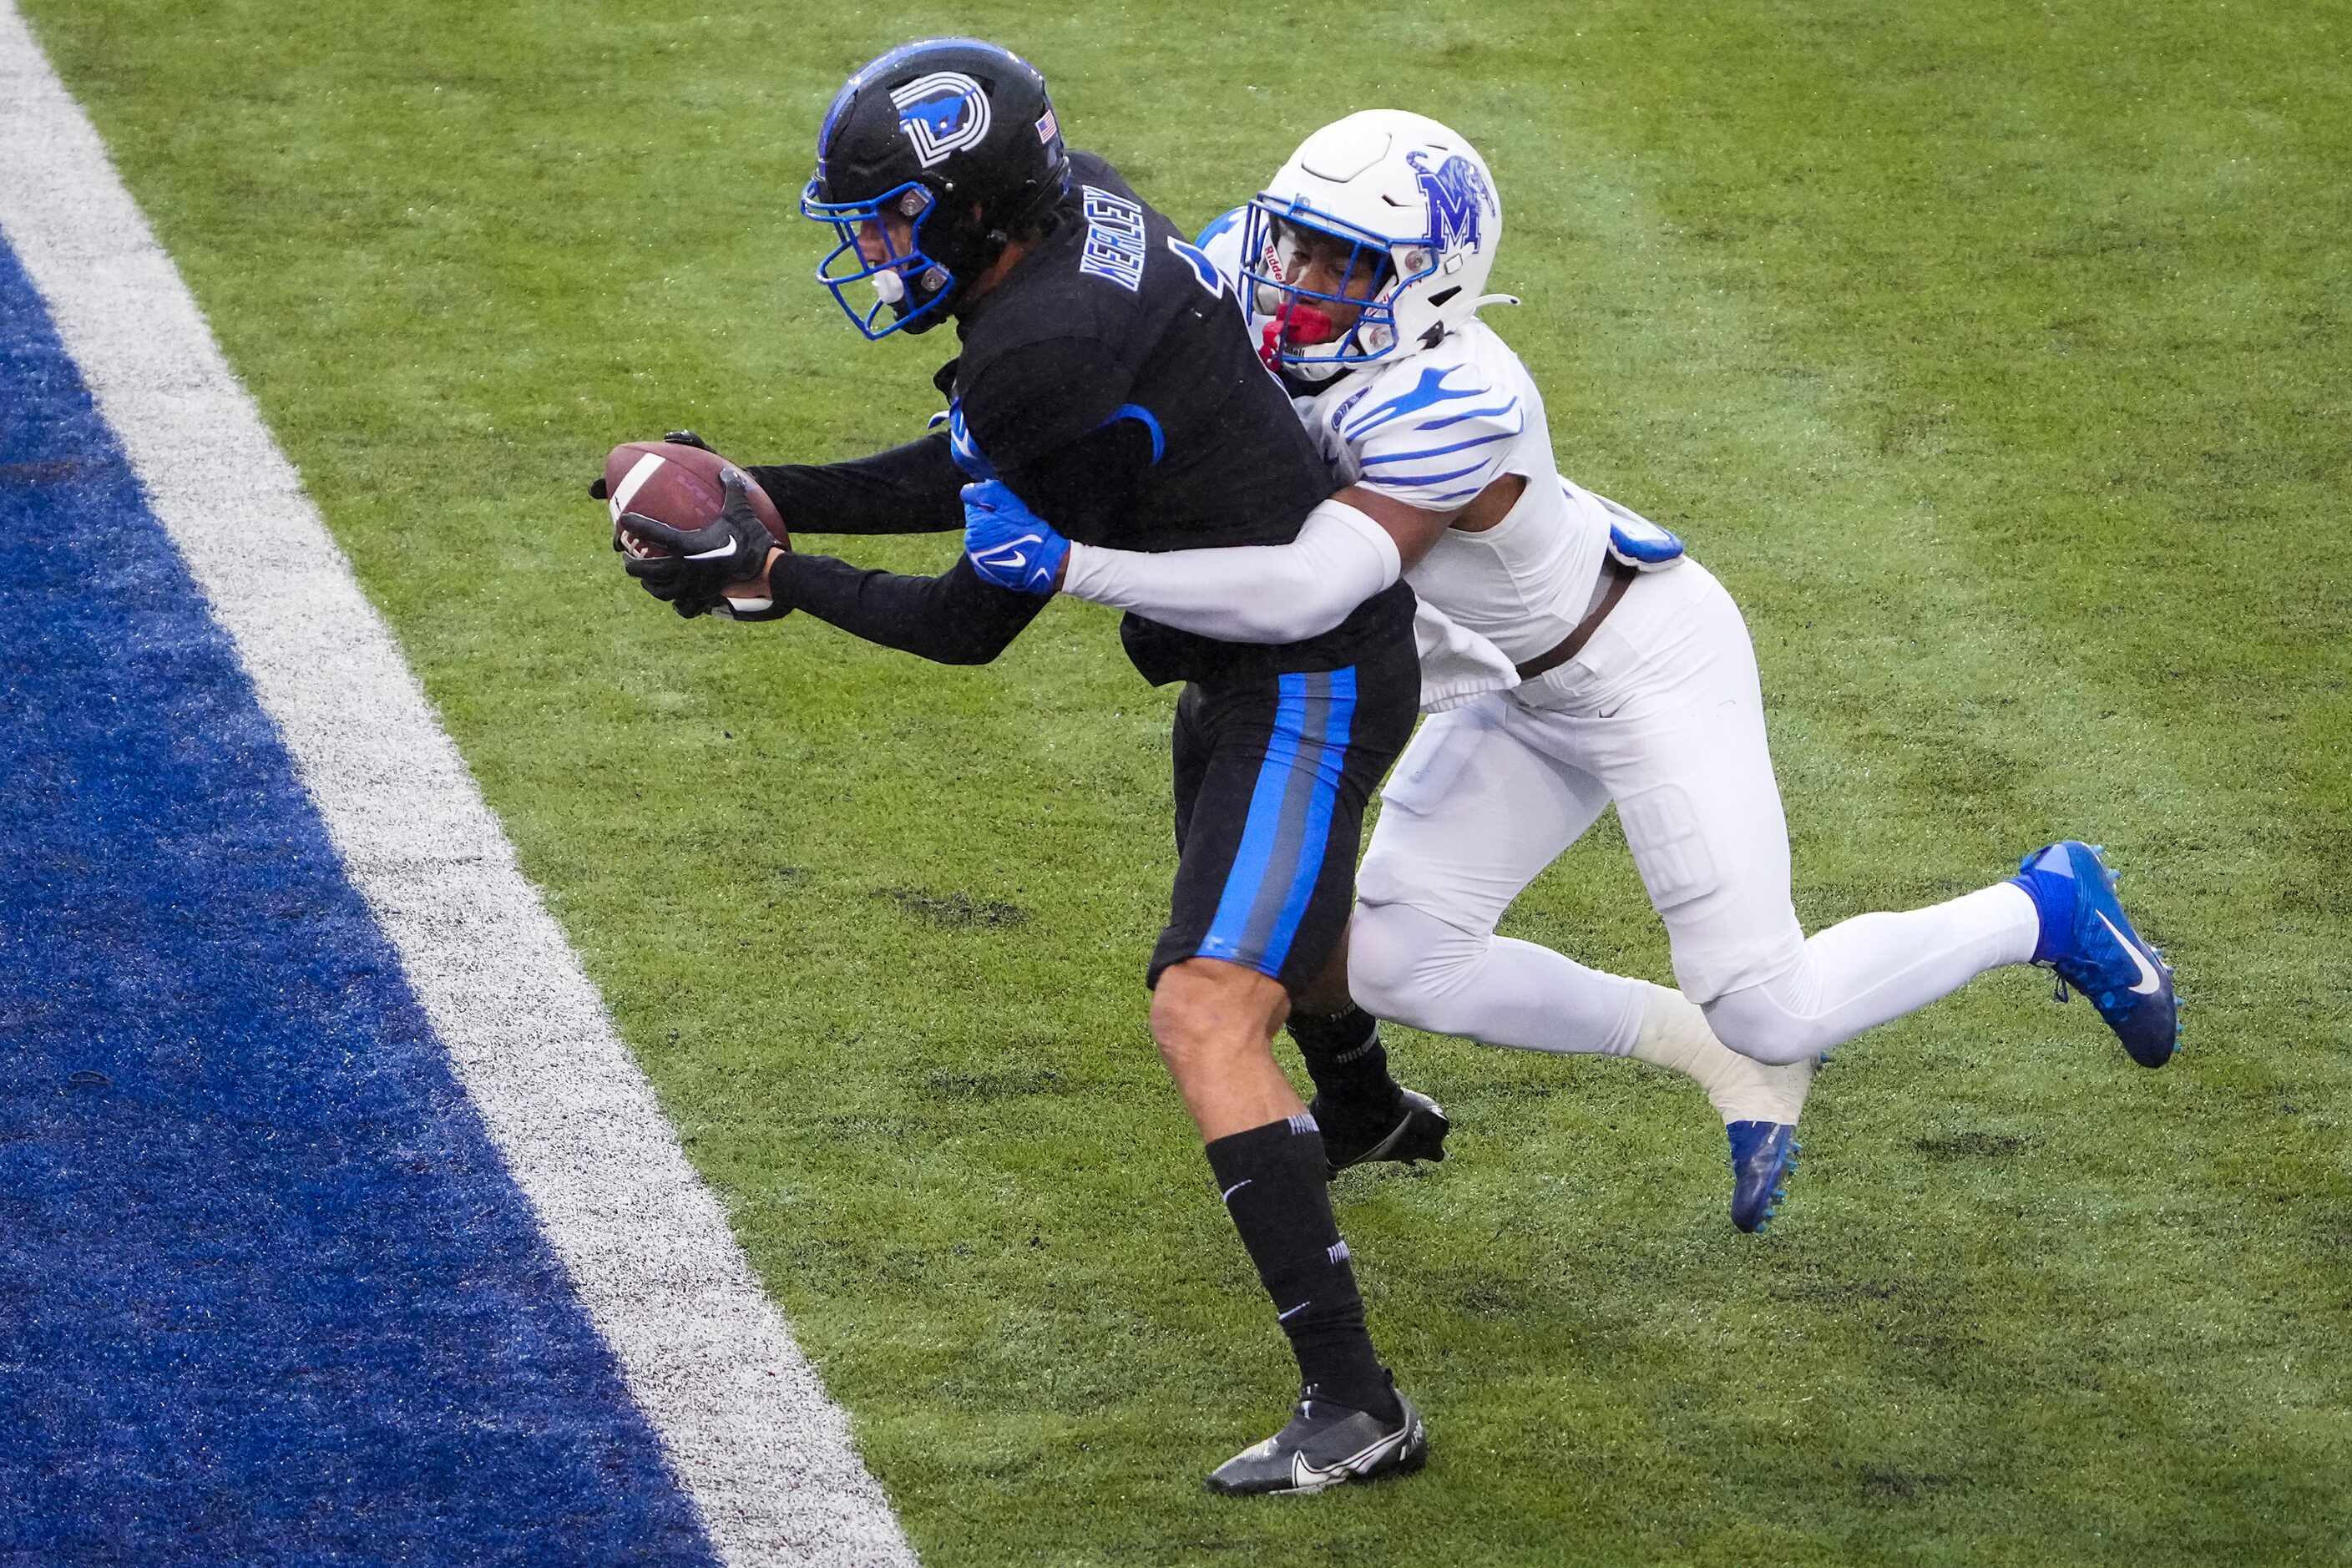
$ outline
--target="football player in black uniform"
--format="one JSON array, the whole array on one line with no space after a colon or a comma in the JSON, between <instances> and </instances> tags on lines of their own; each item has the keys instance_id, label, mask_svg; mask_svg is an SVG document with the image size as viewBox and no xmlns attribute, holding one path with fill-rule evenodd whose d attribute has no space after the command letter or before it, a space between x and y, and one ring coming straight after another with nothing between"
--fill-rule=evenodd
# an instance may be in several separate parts
<instances>
[{"instance_id":1,"label":"football player in black uniform","mask_svg":"<svg viewBox=\"0 0 2352 1568\"><path fill-rule=\"evenodd\" d=\"M1002 485L1074 540L1148 551L1289 542L1337 484L1253 350L1238 303L1210 263L1097 156L1067 153L1042 79L1025 61L984 42L943 38L893 49L850 78L826 113L803 212L835 226L839 242L817 274L869 340L956 321L962 352L936 378L951 405L945 431L856 462L751 468L791 527L815 532L962 531L966 486ZM1312 640L1278 646L1217 641L1129 616L1120 635L1134 665L1153 684L1183 680L1173 742L1179 868L1168 922L1149 962L1152 1034L1202 1134L1220 1190L1299 1360L1304 1393L1289 1424L1216 1469L1210 1485L1226 1492L1307 1491L1419 1467L1427 1445L1420 1419L1377 1359L1325 1184L1331 1168L1364 1158L1439 1158L1445 1125L1434 1104L1393 1084L1371 1020L1346 1000L1342 945L1366 801L1412 731L1420 693L1410 590L1398 583ZM801 609L872 641L949 663L989 661L1040 612L1047 595L1013 587L1025 565L1016 552L984 579L963 554L939 577L907 577L777 549L730 475L729 508L709 528L684 532L631 514L621 524L670 554L627 561L627 571L681 612L762 619ZM1314 1110L1302 1106L1269 1050L1286 1017L1318 1086Z\"/></svg>"}]
</instances>

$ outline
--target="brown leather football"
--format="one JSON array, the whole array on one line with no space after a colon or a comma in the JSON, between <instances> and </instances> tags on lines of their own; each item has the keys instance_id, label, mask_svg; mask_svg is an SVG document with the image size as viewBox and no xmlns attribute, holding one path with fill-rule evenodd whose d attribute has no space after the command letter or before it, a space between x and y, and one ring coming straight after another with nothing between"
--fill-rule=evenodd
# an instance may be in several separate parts
<instances>
[{"instance_id":1,"label":"brown leather football","mask_svg":"<svg viewBox=\"0 0 2352 1568\"><path fill-rule=\"evenodd\" d=\"M604 484L616 542L626 552L641 558L667 552L666 546L641 540L620 526L625 512L638 512L684 530L702 527L716 518L724 506L722 470L736 466L717 454L698 447L660 441L626 442L612 449L604 466ZM789 533L772 500L747 473L745 479L752 509L781 546L790 549Z\"/></svg>"}]
</instances>

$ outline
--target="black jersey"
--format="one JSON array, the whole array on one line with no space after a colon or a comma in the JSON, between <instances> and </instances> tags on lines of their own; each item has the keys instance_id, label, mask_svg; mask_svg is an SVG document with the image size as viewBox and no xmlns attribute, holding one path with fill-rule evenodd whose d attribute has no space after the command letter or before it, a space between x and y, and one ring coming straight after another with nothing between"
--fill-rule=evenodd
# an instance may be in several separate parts
<instances>
[{"instance_id":1,"label":"black jersey","mask_svg":"<svg viewBox=\"0 0 2352 1568\"><path fill-rule=\"evenodd\" d=\"M856 463L753 470L795 531L866 532L961 528L960 489L966 478L993 474L1069 538L1095 545L1144 551L1287 542L1338 482L1252 349L1240 306L1213 267L1098 156L1072 153L1072 181L1053 228L984 298L958 317L963 352L940 376L960 427L955 447L941 435ZM974 662L1007 644L1045 601L983 583L963 560L940 579L895 579L804 556L782 568L781 592L793 602L862 635L934 657ZM1412 595L1401 583L1362 605L1339 627L1304 643L1273 646L1223 643L1129 616L1121 637L1138 668L1154 682L1237 674L1339 669L1389 641L1410 637Z\"/></svg>"},{"instance_id":2,"label":"black jersey","mask_svg":"<svg viewBox=\"0 0 2352 1568\"><path fill-rule=\"evenodd\" d=\"M991 293L958 321L963 352L953 368L952 393L979 455L1003 473L1024 473L1098 429L1126 418L1150 437L1148 458L1127 480L1127 508L1089 508L1069 526L1047 514L1069 537L1106 547L1151 551L1214 545L1282 543L1294 537L1305 514L1339 487L1280 387L1253 353L1237 303L1223 279L1166 219L1145 205L1101 158L1076 153L1062 223Z\"/></svg>"}]
</instances>

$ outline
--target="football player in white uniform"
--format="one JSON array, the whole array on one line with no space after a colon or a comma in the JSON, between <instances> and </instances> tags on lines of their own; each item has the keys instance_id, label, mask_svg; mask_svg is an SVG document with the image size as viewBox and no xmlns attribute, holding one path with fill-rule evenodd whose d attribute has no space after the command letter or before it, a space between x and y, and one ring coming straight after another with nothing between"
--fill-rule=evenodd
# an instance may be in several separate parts
<instances>
[{"instance_id":1,"label":"football player in white uniform","mask_svg":"<svg viewBox=\"0 0 2352 1568\"><path fill-rule=\"evenodd\" d=\"M1348 974L1357 1001L1382 1017L1500 1046L1640 1057L1679 1068L1705 1083L1730 1129L1742 1228L1760 1228L1793 1151L1793 1122L1820 1053L2006 963L2045 963L2085 994L2137 1063L2161 1067L2178 1042L2171 972L2126 918L2097 851L2071 839L2032 852L2014 878L1925 910L1859 916L1806 938L1793 910L1787 832L1769 752L1757 668L1744 621L1727 592L1671 534L1556 473L1541 397L1516 354L1477 316L1502 227L1486 165L1463 138L1422 115L1371 110L1310 136L1262 195L1203 232L1204 258L1240 295L1264 351L1356 502L1325 501L1289 545L1143 553L1066 545L1042 519L978 504L970 512L974 561L990 550L1055 554L1060 589L1209 636L1279 642L1311 635L1402 574L1422 600L1425 721L1383 791L1384 808L1360 874ZM1668 929L1679 994L1587 968L1548 948L1495 934L1503 910L1613 802L1650 899Z\"/></svg>"}]
</instances>

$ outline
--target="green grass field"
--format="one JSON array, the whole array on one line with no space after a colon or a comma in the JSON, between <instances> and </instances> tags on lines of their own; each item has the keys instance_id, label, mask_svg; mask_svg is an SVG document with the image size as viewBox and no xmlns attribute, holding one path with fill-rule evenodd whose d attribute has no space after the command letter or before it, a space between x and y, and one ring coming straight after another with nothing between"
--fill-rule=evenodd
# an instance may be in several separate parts
<instances>
[{"instance_id":1,"label":"green grass field","mask_svg":"<svg viewBox=\"0 0 2352 1568\"><path fill-rule=\"evenodd\" d=\"M689 15L637 3L31 0L26 7L433 695L929 1563L2352 1562L2352 532L2344 515L2352 429L2352 7L2325 5L1921 4L963 5L940 14L716 0ZM1305 1502L1238 1505L1202 1493L1204 1469L1280 1420L1291 1369L1145 1031L1140 963L1165 911L1168 694L1142 686L1096 610L1059 604L994 668L941 671L796 619L771 628L679 622L624 582L583 486L611 443L689 423L744 460L853 456L919 428L942 341L864 346L809 277L822 236L793 213L820 110L850 68L917 30L980 32L1041 64L1069 130L1186 225L1245 196L1316 124L1374 104L1433 112L1486 149L1509 217L1496 282L1528 303L1489 314L1543 383L1564 469L1677 526L1742 600L1758 639L1808 925L1981 886L2053 836L2105 842L2190 1004L2183 1057L2160 1075L2131 1068L2090 1011L2012 972L1847 1047L1818 1088L1790 1206L1761 1242L1727 1227L1721 1133L1695 1089L1629 1064L1537 1058L1392 1032L1400 1071L1454 1112L1456 1153L1436 1173L1350 1173L1335 1191L1383 1346L1431 1419L1435 1457L1418 1479ZM1610 821L1535 887L1509 927L1601 964L1667 979L1664 942ZM954 542L842 541L855 560L933 571Z\"/></svg>"}]
</instances>

